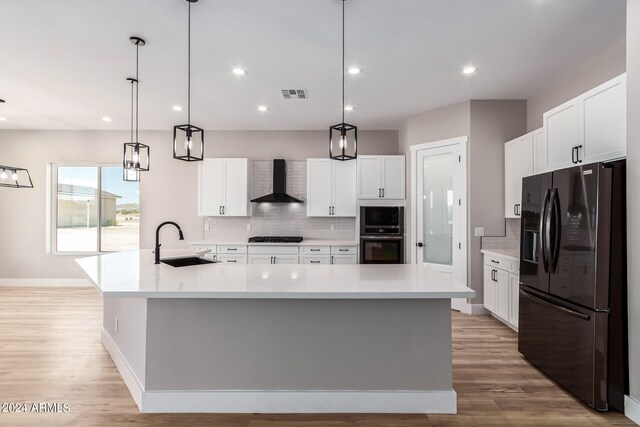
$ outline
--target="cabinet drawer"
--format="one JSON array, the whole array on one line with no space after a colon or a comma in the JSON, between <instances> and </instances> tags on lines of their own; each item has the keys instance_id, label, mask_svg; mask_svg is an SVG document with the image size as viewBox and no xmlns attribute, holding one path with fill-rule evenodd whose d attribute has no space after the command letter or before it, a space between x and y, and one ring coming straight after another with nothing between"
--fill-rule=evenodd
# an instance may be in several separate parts
<instances>
[{"instance_id":1,"label":"cabinet drawer","mask_svg":"<svg viewBox=\"0 0 640 427\"><path fill-rule=\"evenodd\" d=\"M332 255L331 258L331 264L358 264L357 257L356 255Z\"/></svg>"},{"instance_id":2,"label":"cabinet drawer","mask_svg":"<svg viewBox=\"0 0 640 427\"><path fill-rule=\"evenodd\" d=\"M246 254L247 252L247 246L241 245L221 245L217 247L217 253L220 254Z\"/></svg>"},{"instance_id":3,"label":"cabinet drawer","mask_svg":"<svg viewBox=\"0 0 640 427\"><path fill-rule=\"evenodd\" d=\"M247 255L245 254L233 255L224 254L220 255L221 254L217 255L216 259L221 262L227 263L246 264L247 262Z\"/></svg>"},{"instance_id":4,"label":"cabinet drawer","mask_svg":"<svg viewBox=\"0 0 640 427\"><path fill-rule=\"evenodd\" d=\"M301 253L303 254L316 255L329 255L330 253L330 247L328 246L320 246L316 247L308 246L302 246L301 249Z\"/></svg>"},{"instance_id":5,"label":"cabinet drawer","mask_svg":"<svg viewBox=\"0 0 640 427\"><path fill-rule=\"evenodd\" d=\"M297 255L299 252L299 246L264 246L249 246L248 251L249 254L256 254L279 255Z\"/></svg>"},{"instance_id":6,"label":"cabinet drawer","mask_svg":"<svg viewBox=\"0 0 640 427\"><path fill-rule=\"evenodd\" d=\"M499 268L504 270L508 270L509 268L509 262L501 258L491 255L485 254L484 258L485 260L485 264L491 266L495 268Z\"/></svg>"},{"instance_id":7,"label":"cabinet drawer","mask_svg":"<svg viewBox=\"0 0 640 427\"><path fill-rule=\"evenodd\" d=\"M334 255L357 255L357 246L331 246L331 254Z\"/></svg>"},{"instance_id":8,"label":"cabinet drawer","mask_svg":"<svg viewBox=\"0 0 640 427\"><path fill-rule=\"evenodd\" d=\"M301 264L328 264L330 263L330 259L329 255L318 255L320 256L312 255L301 256Z\"/></svg>"}]
</instances>

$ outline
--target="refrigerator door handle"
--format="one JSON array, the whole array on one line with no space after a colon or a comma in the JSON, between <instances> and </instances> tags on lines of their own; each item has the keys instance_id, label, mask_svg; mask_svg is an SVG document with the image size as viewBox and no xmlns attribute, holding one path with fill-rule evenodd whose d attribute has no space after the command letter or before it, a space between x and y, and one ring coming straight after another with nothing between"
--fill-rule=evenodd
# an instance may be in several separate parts
<instances>
[{"instance_id":1,"label":"refrigerator door handle","mask_svg":"<svg viewBox=\"0 0 640 427\"><path fill-rule=\"evenodd\" d=\"M545 242L545 250L547 257L547 261L548 269L552 273L554 273L553 263L554 255L552 245L553 238L552 219L552 215L554 214L553 205L554 199L558 189L554 187L551 191L546 206L547 206L545 214L545 232L544 236Z\"/></svg>"},{"instance_id":2,"label":"refrigerator door handle","mask_svg":"<svg viewBox=\"0 0 640 427\"><path fill-rule=\"evenodd\" d=\"M520 288L520 294L524 296L541 305L547 306L585 321L589 321L591 318L590 316L552 303L544 300L533 295L527 292Z\"/></svg>"},{"instance_id":3,"label":"refrigerator door handle","mask_svg":"<svg viewBox=\"0 0 640 427\"><path fill-rule=\"evenodd\" d=\"M552 273L555 273L557 268L559 256L560 249L561 227L561 214L559 197L557 188L554 188L551 197L551 207L553 211L555 227L554 226L553 241L553 248L551 261L551 265Z\"/></svg>"},{"instance_id":4,"label":"refrigerator door handle","mask_svg":"<svg viewBox=\"0 0 640 427\"><path fill-rule=\"evenodd\" d=\"M543 205L540 213L539 228L540 226L539 234L541 243L540 248L543 268L545 273L548 273L548 268L547 247L545 233L546 229L546 225L547 219L546 214L549 197L550 190L547 189L544 196L543 201Z\"/></svg>"}]
</instances>

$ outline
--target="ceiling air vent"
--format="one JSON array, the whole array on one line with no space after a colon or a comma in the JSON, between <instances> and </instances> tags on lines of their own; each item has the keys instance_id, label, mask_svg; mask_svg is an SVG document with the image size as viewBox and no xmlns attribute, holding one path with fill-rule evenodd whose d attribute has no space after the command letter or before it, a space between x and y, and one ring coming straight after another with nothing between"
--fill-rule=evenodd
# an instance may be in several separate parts
<instances>
[{"instance_id":1,"label":"ceiling air vent","mask_svg":"<svg viewBox=\"0 0 640 427\"><path fill-rule=\"evenodd\" d=\"M282 97L285 99L308 99L307 95L306 90L302 89L285 89L281 90Z\"/></svg>"}]
</instances>

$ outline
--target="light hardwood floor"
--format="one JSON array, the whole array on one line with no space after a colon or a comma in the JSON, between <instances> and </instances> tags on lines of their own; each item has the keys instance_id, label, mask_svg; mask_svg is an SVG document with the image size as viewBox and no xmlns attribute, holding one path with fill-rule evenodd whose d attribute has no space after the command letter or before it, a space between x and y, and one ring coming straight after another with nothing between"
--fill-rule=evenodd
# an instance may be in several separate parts
<instances>
[{"instance_id":1,"label":"light hardwood floor","mask_svg":"<svg viewBox=\"0 0 640 427\"><path fill-rule=\"evenodd\" d=\"M582 405L529 365L517 352L517 335L496 320L485 316L473 317L453 313L454 387L458 394L458 415L270 415L140 414L100 340L102 304L98 291L87 288L0 288L0 402L67 402L71 406L68 413L43 414L39 413L0 414L0 425L76 425L109 426L139 424L153 426L195 425L222 426L365 426L488 425L540 426L635 425L618 413L599 414Z\"/></svg>"}]
</instances>

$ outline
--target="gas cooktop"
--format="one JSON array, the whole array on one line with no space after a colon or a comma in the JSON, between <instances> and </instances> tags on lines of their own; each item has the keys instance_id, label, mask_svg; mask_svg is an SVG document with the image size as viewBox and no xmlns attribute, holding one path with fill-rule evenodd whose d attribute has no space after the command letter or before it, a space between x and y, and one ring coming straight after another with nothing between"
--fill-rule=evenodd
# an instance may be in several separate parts
<instances>
[{"instance_id":1,"label":"gas cooktop","mask_svg":"<svg viewBox=\"0 0 640 427\"><path fill-rule=\"evenodd\" d=\"M254 236L249 238L249 243L298 243L303 241L303 237L297 236Z\"/></svg>"}]
</instances>

